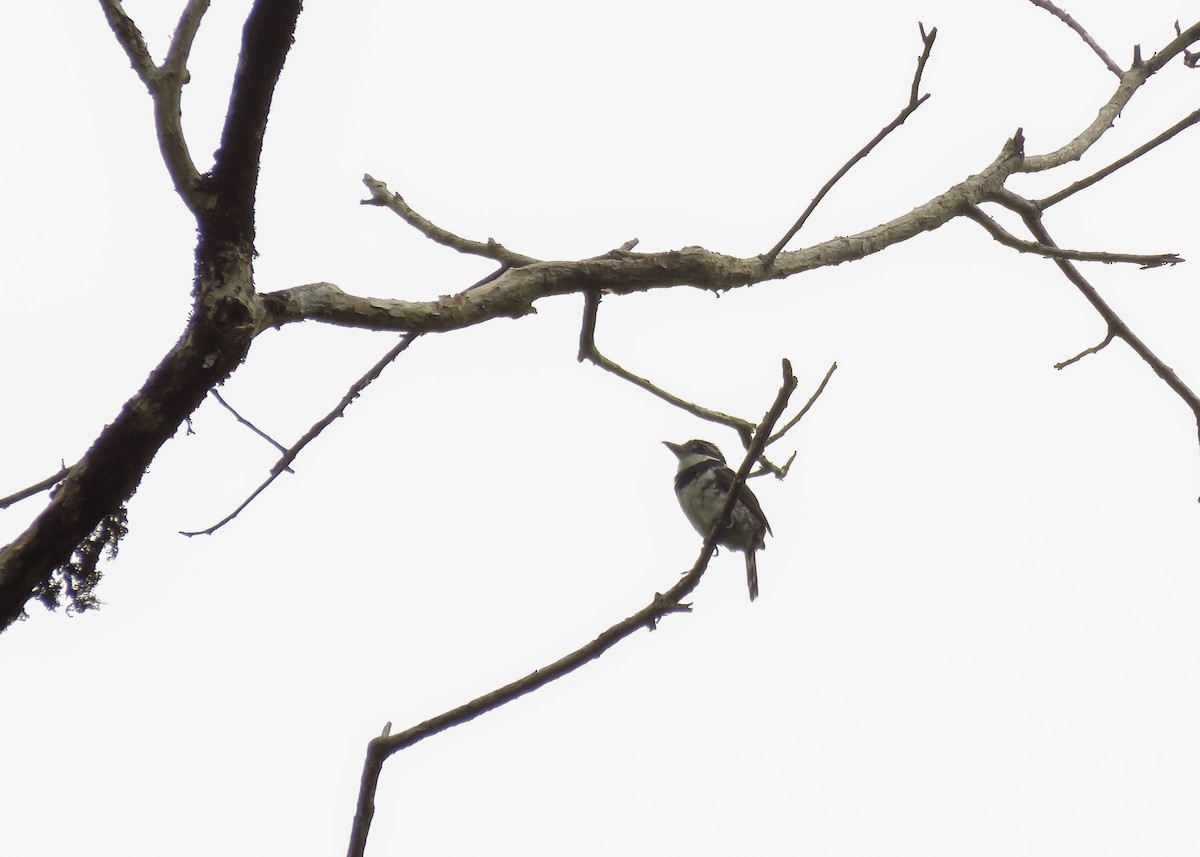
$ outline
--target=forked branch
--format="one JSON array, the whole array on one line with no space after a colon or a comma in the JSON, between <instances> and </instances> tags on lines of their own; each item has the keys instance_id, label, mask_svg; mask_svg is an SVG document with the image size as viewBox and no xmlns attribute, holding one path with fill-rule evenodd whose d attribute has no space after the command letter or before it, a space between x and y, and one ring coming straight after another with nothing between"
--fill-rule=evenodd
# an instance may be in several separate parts
<instances>
[{"instance_id":1,"label":"forked branch","mask_svg":"<svg viewBox=\"0 0 1200 857\"><path fill-rule=\"evenodd\" d=\"M930 56L937 33L936 27L927 32L922 24L918 24L924 49L918 59L916 70L910 88L910 99L906 106L861 149L848 161L825 183L796 222L775 245L761 257L764 267L771 267L780 253L801 228L833 186L884 139L906 121L909 116L929 98L929 94L919 95L919 89L926 63Z\"/></svg>"},{"instance_id":2,"label":"forked branch","mask_svg":"<svg viewBox=\"0 0 1200 857\"><path fill-rule=\"evenodd\" d=\"M1013 235L976 205L972 204L965 208L966 216L978 223L997 241L1020 252L1039 255L1053 259L1080 261L1090 261L1106 263L1127 263L1140 265L1144 269L1178 264L1184 261L1178 254L1165 254L1143 255L1071 250L1024 240Z\"/></svg>"},{"instance_id":3,"label":"forked branch","mask_svg":"<svg viewBox=\"0 0 1200 857\"><path fill-rule=\"evenodd\" d=\"M136 25L123 9L120 0L100 0L100 4L117 39L129 58L132 66L150 93L154 107L155 124L161 152L176 190L191 210L197 214L210 208L214 202L214 196L194 164L182 129L181 110L182 88L190 80L186 64L202 19L209 5L209 0L189 0L183 10L162 66L155 65L144 37Z\"/></svg>"},{"instance_id":4,"label":"forked branch","mask_svg":"<svg viewBox=\"0 0 1200 857\"><path fill-rule=\"evenodd\" d=\"M592 641L548 665L513 682L398 733L381 735L369 742L352 827L348 851L349 857L363 857L375 809L374 798L383 764L387 758L425 739L467 722L541 688L599 657L621 641L643 628L653 630L664 616L678 612L690 612L691 605L681 602L699 583L712 557L720 528L715 527L705 540L693 567L664 593L655 595L648 605L604 631ZM783 360L783 384L774 402L755 431L747 453L739 468L720 518L725 519L730 514L753 463L764 451L774 426L784 410L797 383L788 361Z\"/></svg>"},{"instance_id":5,"label":"forked branch","mask_svg":"<svg viewBox=\"0 0 1200 857\"><path fill-rule=\"evenodd\" d=\"M1088 353L1093 353L1106 345L1115 337L1122 339L1183 401L1192 412L1197 424L1197 434L1200 441L1200 399L1178 376L1174 371L1145 344L1068 259L1056 258L1054 262L1063 274L1077 289L1101 316L1107 326L1107 337L1098 347L1086 350L1076 357L1060 365L1069 365ZM1039 243L1049 247L1057 247L1044 225L1041 213L1033 202L1008 191L995 196L995 201L1016 212Z\"/></svg>"},{"instance_id":6,"label":"forked branch","mask_svg":"<svg viewBox=\"0 0 1200 857\"><path fill-rule=\"evenodd\" d=\"M218 522L203 530L197 531L180 531L185 536L211 535L234 519L246 508L284 472L292 472L290 465L304 448L337 419L341 417L349 406L383 371L392 362L414 342L419 334L411 333L402 337L399 343L391 349L366 373L354 383L336 406L319 420L294 444L286 450L272 468L268 477L234 510ZM274 441L258 430L253 429L277 446ZM241 422L249 424L234 412Z\"/></svg>"}]
</instances>

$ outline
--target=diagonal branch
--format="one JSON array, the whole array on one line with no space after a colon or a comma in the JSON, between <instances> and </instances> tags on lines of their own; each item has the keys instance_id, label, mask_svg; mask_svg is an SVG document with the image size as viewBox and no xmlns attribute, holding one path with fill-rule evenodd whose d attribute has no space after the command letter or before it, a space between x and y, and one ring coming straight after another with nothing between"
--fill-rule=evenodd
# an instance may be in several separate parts
<instances>
[{"instance_id":1,"label":"diagonal branch","mask_svg":"<svg viewBox=\"0 0 1200 857\"><path fill-rule=\"evenodd\" d=\"M236 421L250 429L253 433L266 441L278 451L286 455L288 450L279 442L244 417L226 401L216 389L209 392L216 400L221 405L233 415ZM291 472L290 468L286 469Z\"/></svg>"},{"instance_id":2,"label":"diagonal branch","mask_svg":"<svg viewBox=\"0 0 1200 857\"><path fill-rule=\"evenodd\" d=\"M833 186L860 161L866 157L883 139L903 124L912 113L931 96L928 93L922 96L918 95L923 72L930 55L937 33L936 26L927 33L922 24L918 24L924 47L918 61L910 89L910 98L908 103L892 121L877 133L875 137L861 149L834 174L819 191L796 222L772 249L761 257L764 267L771 267L782 250L798 232Z\"/></svg>"},{"instance_id":3,"label":"diagonal branch","mask_svg":"<svg viewBox=\"0 0 1200 857\"><path fill-rule=\"evenodd\" d=\"M1121 75L1121 81L1116 91L1102 107L1093 121L1073 139L1058 149L1045 155L1026 157L1020 172L1036 172L1054 168L1078 159L1114 125L1119 115L1139 88L1155 73L1194 42L1200 39L1200 21L1187 28L1148 61L1138 61Z\"/></svg>"},{"instance_id":4,"label":"diagonal branch","mask_svg":"<svg viewBox=\"0 0 1200 857\"><path fill-rule=\"evenodd\" d=\"M129 59L133 68L152 94L158 74L158 70L152 59L143 35L140 30L124 10L120 0L100 0L100 5L113 32Z\"/></svg>"},{"instance_id":5,"label":"diagonal branch","mask_svg":"<svg viewBox=\"0 0 1200 857\"><path fill-rule=\"evenodd\" d=\"M1177 264L1186 261L1175 254L1140 255L1070 250L1024 240L1013 235L976 205L970 204L964 210L965 215L979 224L996 240L1000 243L1024 253L1031 253L1053 259L1081 261L1091 261L1107 263L1128 263L1140 265L1144 269Z\"/></svg>"},{"instance_id":6,"label":"diagonal branch","mask_svg":"<svg viewBox=\"0 0 1200 857\"><path fill-rule=\"evenodd\" d=\"M827 387L833 373L837 370L838 366L835 361L830 367L815 391L798 413L767 441L768 445L774 443L780 439L796 425L809 411ZM786 474L787 466L783 470Z\"/></svg>"},{"instance_id":7,"label":"diagonal branch","mask_svg":"<svg viewBox=\"0 0 1200 857\"><path fill-rule=\"evenodd\" d=\"M1060 370L1069 366L1077 362L1086 356L1098 353L1110 344L1116 336L1116 332L1110 328L1107 332L1105 338L1097 344L1084 349L1080 352L1072 357L1058 363L1054 364L1053 368Z\"/></svg>"},{"instance_id":8,"label":"diagonal branch","mask_svg":"<svg viewBox=\"0 0 1200 857\"><path fill-rule=\"evenodd\" d=\"M718 524L705 539L698 558L691 569L665 593L656 595L648 605L607 629L589 643L533 673L401 732L372 739L368 745L348 850L348 857L362 857L375 811L374 798L383 763L392 755L436 734L465 723L543 687L599 657L618 643L643 628L654 629L661 618L673 612L690 612L690 605L680 603L699 583L713 554L720 528ZM754 461L763 451L773 428L783 411L797 383L788 361L783 360L784 379L776 399L755 431L746 456L739 469L719 519L725 519L731 512Z\"/></svg>"},{"instance_id":9,"label":"diagonal branch","mask_svg":"<svg viewBox=\"0 0 1200 857\"><path fill-rule=\"evenodd\" d=\"M1124 72L1093 39L1084 28L1067 13L1048 0L1029 0L1033 5L1046 10L1060 19L1069 27L1076 32L1101 60L1117 77L1121 78Z\"/></svg>"},{"instance_id":10,"label":"diagonal branch","mask_svg":"<svg viewBox=\"0 0 1200 857\"><path fill-rule=\"evenodd\" d=\"M1070 185L1066 188L1041 200L1034 202L1043 211L1051 206L1096 183L1172 138L1182 131L1200 121L1200 108L1156 137L1116 161L1093 174Z\"/></svg>"},{"instance_id":11,"label":"diagonal branch","mask_svg":"<svg viewBox=\"0 0 1200 857\"><path fill-rule=\"evenodd\" d=\"M288 448L272 468L269 475L240 505L224 518L204 530L179 532L183 536L211 535L234 519L284 472L291 472L290 465L304 448L332 423L343 415L346 409L382 372L392 362L415 341L420 334L412 333L406 335L365 374L352 385L347 393L334 408L314 424L292 447Z\"/></svg>"},{"instance_id":12,"label":"diagonal branch","mask_svg":"<svg viewBox=\"0 0 1200 857\"><path fill-rule=\"evenodd\" d=\"M293 42L297 20L302 6L301 0L255 0L246 18L226 116L212 170L212 188L221 202L218 216L201 219L201 237L207 247L252 245L255 235L254 213L265 133L274 93Z\"/></svg>"},{"instance_id":13,"label":"diagonal branch","mask_svg":"<svg viewBox=\"0 0 1200 857\"><path fill-rule=\"evenodd\" d=\"M1121 338L1183 401L1192 412L1197 422L1197 433L1200 440L1200 399L1132 330L1108 304L1068 259L1057 258L1053 260L1063 274L1083 295L1104 320L1108 327L1109 335L1104 344L1114 336ZM1039 243L1050 247L1056 246L1042 222L1042 215L1034 203L1007 190L996 196L995 201L1019 214L1027 227Z\"/></svg>"},{"instance_id":14,"label":"diagonal branch","mask_svg":"<svg viewBox=\"0 0 1200 857\"><path fill-rule=\"evenodd\" d=\"M400 195L390 191L385 183L365 174L363 182L371 193L371 200L362 200L360 204L386 207L431 240L464 254L480 256L494 260L508 267L522 267L539 261L532 257L510 251L490 238L484 243L463 238L436 225L413 210Z\"/></svg>"},{"instance_id":15,"label":"diagonal branch","mask_svg":"<svg viewBox=\"0 0 1200 857\"><path fill-rule=\"evenodd\" d=\"M5 509L24 499L35 495L53 487L70 473L71 468L63 466L58 472L35 484L0 499L0 509Z\"/></svg>"},{"instance_id":16,"label":"diagonal branch","mask_svg":"<svg viewBox=\"0 0 1200 857\"><path fill-rule=\"evenodd\" d=\"M673 406L701 419L728 426L737 431L744 444L750 441L754 427L749 421L718 411L706 408L678 397L658 387L648 380L630 372L601 353L595 343L595 329L601 297L599 290L588 290L584 295L584 310L580 336L580 345L577 359L581 362L586 359L603 369L647 391Z\"/></svg>"}]
</instances>

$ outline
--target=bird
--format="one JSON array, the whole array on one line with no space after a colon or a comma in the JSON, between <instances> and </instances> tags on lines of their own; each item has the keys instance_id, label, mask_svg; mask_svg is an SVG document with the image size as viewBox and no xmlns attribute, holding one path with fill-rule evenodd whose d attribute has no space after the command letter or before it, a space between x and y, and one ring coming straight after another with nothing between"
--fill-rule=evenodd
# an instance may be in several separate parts
<instances>
[{"instance_id":1,"label":"bird","mask_svg":"<svg viewBox=\"0 0 1200 857\"><path fill-rule=\"evenodd\" d=\"M707 537L712 530L725 504L735 477L719 448L709 441L694 439L681 444L663 441L679 460L674 483L676 495L688 520L702 536ZM749 487L742 484L728 527L721 532L717 540L718 545L744 552L750 601L755 600L759 593L755 552L765 547L765 536L771 529L758 501Z\"/></svg>"}]
</instances>

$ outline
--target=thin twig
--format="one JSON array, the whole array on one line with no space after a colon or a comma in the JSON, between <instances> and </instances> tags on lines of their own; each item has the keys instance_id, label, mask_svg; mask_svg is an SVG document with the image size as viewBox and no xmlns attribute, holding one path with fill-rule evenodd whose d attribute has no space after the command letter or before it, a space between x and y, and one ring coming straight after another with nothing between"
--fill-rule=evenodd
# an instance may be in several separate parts
<instances>
[{"instance_id":1,"label":"thin twig","mask_svg":"<svg viewBox=\"0 0 1200 857\"><path fill-rule=\"evenodd\" d=\"M1048 0L1029 0L1032 4L1049 12L1057 17L1078 34L1108 68L1113 73L1120 79L1124 72L1094 40L1082 26L1063 10Z\"/></svg>"},{"instance_id":2,"label":"thin twig","mask_svg":"<svg viewBox=\"0 0 1200 857\"><path fill-rule=\"evenodd\" d=\"M1109 328L1106 336L1100 343L1085 349L1076 355L1064 361L1054 364L1055 370L1060 370L1080 360L1086 356L1097 353L1111 343L1117 334L1113 329Z\"/></svg>"},{"instance_id":3,"label":"thin twig","mask_svg":"<svg viewBox=\"0 0 1200 857\"><path fill-rule=\"evenodd\" d=\"M1110 335L1119 337L1179 396L1192 412L1197 424L1197 436L1200 441L1200 399L1132 330L1107 303L1069 260L1059 258L1053 260L1063 274L1081 293L1106 322ZM1010 191L1005 190L995 196L994 200L1019 214L1027 227L1037 241L1044 245L1052 247L1056 246L1042 222L1042 215L1034 203Z\"/></svg>"},{"instance_id":4,"label":"thin twig","mask_svg":"<svg viewBox=\"0 0 1200 857\"><path fill-rule=\"evenodd\" d=\"M1068 186L1064 189L1041 200L1034 202L1043 211L1051 206L1096 183L1170 139L1185 129L1200 121L1200 109L1198 109L1164 132L1116 161L1093 174Z\"/></svg>"},{"instance_id":5,"label":"thin twig","mask_svg":"<svg viewBox=\"0 0 1200 857\"><path fill-rule=\"evenodd\" d=\"M746 420L689 402L662 389L646 379L634 374L605 356L599 351L595 343L595 329L601 297L599 290L590 290L584 293L584 310L580 335L578 361L589 360L601 368L626 380L692 415L704 420L728 426L737 431L744 445L749 442L755 425Z\"/></svg>"},{"instance_id":6,"label":"thin twig","mask_svg":"<svg viewBox=\"0 0 1200 857\"><path fill-rule=\"evenodd\" d=\"M1200 61L1200 53L1194 52L1184 49L1183 52L1183 60L1185 67L1195 69ZM1174 22L1174 27L1177 37L1183 34L1178 19Z\"/></svg>"},{"instance_id":7,"label":"thin twig","mask_svg":"<svg viewBox=\"0 0 1200 857\"><path fill-rule=\"evenodd\" d=\"M798 423L808 412L824 391L833 374L839 366L834 362L830 367L819 385L801 410L767 441L768 445L773 443L780 439ZM785 475L790 465L790 459L780 475Z\"/></svg>"},{"instance_id":8,"label":"thin twig","mask_svg":"<svg viewBox=\"0 0 1200 857\"><path fill-rule=\"evenodd\" d=\"M374 798L383 762L392 755L438 733L462 724L534 691L596 659L622 640L643 628L654 629L661 618L671 613L690 612L690 605L681 602L699 583L714 552L720 527L719 522L705 539L698 557L691 569L666 592L655 596L647 606L607 629L589 643L550 664L511 683L396 734L373 739L368 744L348 849L348 857L362 857L375 811ZM784 379L775 401L756 429L745 458L740 466L719 520L727 519L736 503L738 495L755 460L762 452L797 383L788 361L783 360Z\"/></svg>"},{"instance_id":9,"label":"thin twig","mask_svg":"<svg viewBox=\"0 0 1200 857\"><path fill-rule=\"evenodd\" d=\"M211 389L210 393L215 399L233 415L238 422L246 426L254 433L265 440L280 452L285 454L289 451L280 443L246 419L236 410L230 405L224 399L216 389ZM288 472L293 472L290 468L286 468Z\"/></svg>"},{"instance_id":10,"label":"thin twig","mask_svg":"<svg viewBox=\"0 0 1200 857\"><path fill-rule=\"evenodd\" d=\"M385 183L365 174L363 182L371 194L371 199L362 200L360 204L387 207L429 239L462 253L489 258L509 267L522 267L540 261L535 258L511 251L489 238L486 243L466 239L436 225L413 210L400 195L390 191Z\"/></svg>"},{"instance_id":11,"label":"thin twig","mask_svg":"<svg viewBox=\"0 0 1200 857\"><path fill-rule=\"evenodd\" d=\"M1143 270L1168 265L1174 265L1186 261L1176 254L1141 255L1071 250L1024 240L1013 235L973 203L964 207L965 215L979 224L998 242L1021 252L1034 254L1053 259L1110 263L1127 263L1140 265Z\"/></svg>"},{"instance_id":12,"label":"thin twig","mask_svg":"<svg viewBox=\"0 0 1200 857\"><path fill-rule=\"evenodd\" d=\"M0 499L0 509L5 509L20 501L49 489L66 477L70 472L70 468L63 466L57 473L35 484Z\"/></svg>"},{"instance_id":13,"label":"thin twig","mask_svg":"<svg viewBox=\"0 0 1200 857\"><path fill-rule=\"evenodd\" d=\"M402 337L400 341L364 375L353 384L337 406L311 427L272 467L269 477L262 483L234 510L224 518L206 529L198 531L179 531L184 536L211 535L234 519L282 473L291 470L289 466L303 449L337 418L341 417L348 406L381 374L383 370L414 342L420 334L410 333Z\"/></svg>"},{"instance_id":14,"label":"thin twig","mask_svg":"<svg viewBox=\"0 0 1200 857\"><path fill-rule=\"evenodd\" d=\"M930 55L937 33L936 27L926 33L923 24L919 26L924 48L918 60L917 67L911 84L909 101L899 114L835 173L819 191L796 222L772 249L761 257L765 267L770 268L778 255L801 228L833 186L860 161L864 158L887 136L906 121L909 116L930 97L928 93L922 96L918 94L923 72Z\"/></svg>"}]
</instances>

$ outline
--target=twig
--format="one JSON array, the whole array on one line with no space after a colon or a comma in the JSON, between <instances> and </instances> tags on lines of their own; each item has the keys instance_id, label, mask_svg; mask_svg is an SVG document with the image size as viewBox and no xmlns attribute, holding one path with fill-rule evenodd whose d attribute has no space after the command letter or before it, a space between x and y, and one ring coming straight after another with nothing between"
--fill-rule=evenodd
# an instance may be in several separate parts
<instances>
[{"instance_id":1,"label":"twig","mask_svg":"<svg viewBox=\"0 0 1200 857\"><path fill-rule=\"evenodd\" d=\"M241 414L225 401L216 389L211 389L210 394L233 415L238 422L246 426L254 433L265 440L280 452L285 454L289 451L280 443L246 419ZM288 472L293 472L290 468L286 468Z\"/></svg>"},{"instance_id":2,"label":"twig","mask_svg":"<svg viewBox=\"0 0 1200 857\"><path fill-rule=\"evenodd\" d=\"M798 423L808 412L824 391L833 374L839 366L834 362L830 367L818 387L800 411L790 420L774 435L767 442L768 446L780 439ZM791 463L790 459L779 475L785 475Z\"/></svg>"},{"instance_id":3,"label":"twig","mask_svg":"<svg viewBox=\"0 0 1200 857\"><path fill-rule=\"evenodd\" d=\"M581 328L578 361L589 360L601 368L626 380L692 415L704 420L728 426L737 431L744 444L748 444L755 426L749 421L687 401L662 389L646 379L632 373L600 353L595 343L595 329L601 297L599 290L590 290L584 293L584 310Z\"/></svg>"},{"instance_id":4,"label":"twig","mask_svg":"<svg viewBox=\"0 0 1200 857\"><path fill-rule=\"evenodd\" d=\"M1052 259L1111 263L1128 263L1140 265L1143 270L1166 265L1174 265L1186 261L1176 254L1139 255L1070 250L1019 239L1010 233L973 203L964 208L965 215L979 224L997 241L1020 252L1036 254Z\"/></svg>"},{"instance_id":5,"label":"twig","mask_svg":"<svg viewBox=\"0 0 1200 857\"><path fill-rule=\"evenodd\" d=\"M922 23L919 27L924 46L911 84L909 101L899 114L835 173L819 191L796 222L772 249L761 257L764 267L770 268L778 255L797 233L826 195L841 178L860 161L864 158L887 136L906 121L915 110L930 97L929 93L919 97L919 87L926 63L930 55L937 33L936 27L926 33Z\"/></svg>"},{"instance_id":6,"label":"twig","mask_svg":"<svg viewBox=\"0 0 1200 857\"><path fill-rule=\"evenodd\" d=\"M1067 13L1048 0L1029 0L1032 4L1049 12L1057 17L1078 34L1108 68L1120 79L1123 75L1123 71L1093 39L1084 28Z\"/></svg>"},{"instance_id":7,"label":"twig","mask_svg":"<svg viewBox=\"0 0 1200 857\"><path fill-rule=\"evenodd\" d=\"M1081 293L1106 322L1110 336L1120 337L1188 406L1197 422L1197 436L1200 441L1200 399L1132 330L1103 299L1095 289L1069 260L1059 258L1053 260L1063 274ZM1043 223L1041 213L1033 202L1006 190L994 196L995 201L1018 213L1031 233L1041 244L1052 247L1056 246Z\"/></svg>"},{"instance_id":8,"label":"twig","mask_svg":"<svg viewBox=\"0 0 1200 857\"><path fill-rule=\"evenodd\" d=\"M1085 349L1076 355L1064 361L1054 364L1055 370L1060 370L1080 360L1084 357L1088 355L1097 353L1111 343L1117 333L1110 327L1106 336L1100 343Z\"/></svg>"},{"instance_id":9,"label":"twig","mask_svg":"<svg viewBox=\"0 0 1200 857\"><path fill-rule=\"evenodd\" d=\"M348 849L348 857L362 857L375 810L374 797L383 762L392 755L438 733L462 724L534 691L596 659L622 640L643 628L653 629L662 617L671 613L690 611L690 606L681 602L698 585L714 552L720 528L719 523L705 539L699 555L692 568L665 593L655 595L647 606L607 629L590 642L558 660L511 683L396 734L377 737L368 744ZM783 360L783 383L773 404L755 431L747 453L738 471L719 520L727 519L755 459L762 453L775 423L783 411L797 383L788 361Z\"/></svg>"},{"instance_id":10,"label":"twig","mask_svg":"<svg viewBox=\"0 0 1200 857\"><path fill-rule=\"evenodd\" d=\"M269 477L262 483L232 512L214 525L199 531L179 531L183 536L211 535L234 519L282 473L291 470L289 466L303 449L337 418L341 417L348 406L381 374L383 370L414 342L420 334L410 333L402 337L399 343L391 349L369 371L353 384L337 406L311 427L272 467Z\"/></svg>"},{"instance_id":11,"label":"twig","mask_svg":"<svg viewBox=\"0 0 1200 857\"><path fill-rule=\"evenodd\" d=\"M1122 75L1120 83L1108 101L1102 106L1091 123L1071 140L1056 150L1043 155L1027 156L1018 168L1020 172L1032 173L1052 169L1078 159L1114 126L1122 111L1148 79L1194 42L1200 39L1200 21L1182 32L1147 61L1136 61L1131 68Z\"/></svg>"},{"instance_id":12,"label":"twig","mask_svg":"<svg viewBox=\"0 0 1200 857\"><path fill-rule=\"evenodd\" d=\"M509 267L522 267L540 261L535 258L511 251L489 238L486 243L463 238L436 225L413 210L400 195L390 191L385 183L365 174L363 182L371 194L371 199L362 200L360 204L387 207L429 239L462 253L489 258Z\"/></svg>"},{"instance_id":13,"label":"twig","mask_svg":"<svg viewBox=\"0 0 1200 857\"><path fill-rule=\"evenodd\" d=\"M1184 49L1183 52L1183 60L1185 67L1195 69L1200 62L1200 53L1194 52ZM1182 33L1178 19L1174 22L1174 28L1178 38Z\"/></svg>"},{"instance_id":14,"label":"twig","mask_svg":"<svg viewBox=\"0 0 1200 857\"><path fill-rule=\"evenodd\" d=\"M1196 110L1166 131L1116 161L1093 174L1068 186L1064 189L1041 200L1034 202L1043 211L1077 192L1087 188L1157 147L1182 131L1200 121L1200 110Z\"/></svg>"},{"instance_id":15,"label":"twig","mask_svg":"<svg viewBox=\"0 0 1200 857\"><path fill-rule=\"evenodd\" d=\"M35 484L0 499L0 509L5 509L24 499L35 495L52 487L66 477L70 472L70 468L63 466L57 473Z\"/></svg>"}]
</instances>

